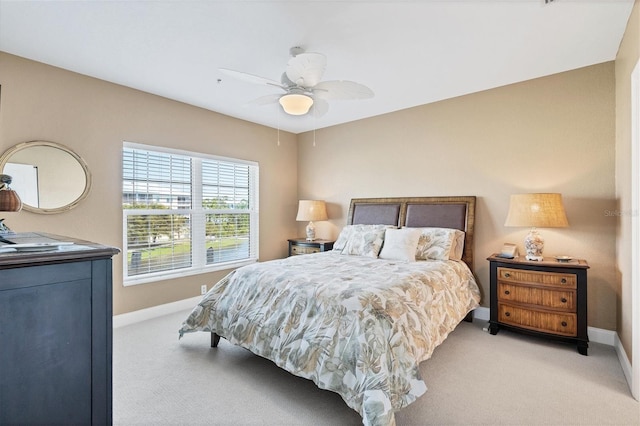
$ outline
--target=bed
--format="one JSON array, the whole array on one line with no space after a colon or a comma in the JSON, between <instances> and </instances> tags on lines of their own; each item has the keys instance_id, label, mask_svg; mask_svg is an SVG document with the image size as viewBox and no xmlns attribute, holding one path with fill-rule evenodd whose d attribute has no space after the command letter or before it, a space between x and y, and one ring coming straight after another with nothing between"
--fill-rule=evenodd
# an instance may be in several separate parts
<instances>
[{"instance_id":1,"label":"bed","mask_svg":"<svg viewBox=\"0 0 640 426\"><path fill-rule=\"evenodd\" d=\"M350 407L359 412L365 425L395 425L394 413L414 401L427 390L426 385L420 376L419 363L431 357L435 349L463 319L469 320L480 299L480 293L472 272L475 202L474 196L457 197L363 198L351 200L347 221L331 251L297 256L249 265L233 271L213 286L184 321L179 332L181 339L185 333L199 331L210 332L212 347L216 347L221 337L273 362L292 374L312 380L320 388L337 392Z\"/></svg>"}]
</instances>

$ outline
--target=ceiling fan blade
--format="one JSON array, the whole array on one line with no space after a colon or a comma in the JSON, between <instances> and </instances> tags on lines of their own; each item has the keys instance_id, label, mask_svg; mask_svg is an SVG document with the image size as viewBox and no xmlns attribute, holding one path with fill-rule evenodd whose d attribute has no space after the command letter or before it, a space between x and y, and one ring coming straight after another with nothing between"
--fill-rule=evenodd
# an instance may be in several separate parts
<instances>
[{"instance_id":1,"label":"ceiling fan blade","mask_svg":"<svg viewBox=\"0 0 640 426\"><path fill-rule=\"evenodd\" d=\"M363 99L372 98L374 95L373 91L364 85L350 81L337 81L327 81L318 83L312 90L315 98L334 100Z\"/></svg>"},{"instance_id":2,"label":"ceiling fan blade","mask_svg":"<svg viewBox=\"0 0 640 426\"><path fill-rule=\"evenodd\" d=\"M277 81L258 76L243 72L223 68L219 68L219 71L222 73L232 77L246 82L258 84L264 84L273 86L281 88L284 88L281 83L277 82Z\"/></svg>"},{"instance_id":3,"label":"ceiling fan blade","mask_svg":"<svg viewBox=\"0 0 640 426\"><path fill-rule=\"evenodd\" d=\"M287 77L298 86L306 88L310 88L319 83L326 68L326 58L323 54L317 53L301 53L290 59L287 64L286 73Z\"/></svg>"},{"instance_id":4,"label":"ceiling fan blade","mask_svg":"<svg viewBox=\"0 0 640 426\"><path fill-rule=\"evenodd\" d=\"M321 117L327 113L329 108L329 106L328 102L323 99L319 99L315 98L310 113L313 117Z\"/></svg>"},{"instance_id":5,"label":"ceiling fan blade","mask_svg":"<svg viewBox=\"0 0 640 426\"><path fill-rule=\"evenodd\" d=\"M252 105L260 105L260 106L272 104L277 103L279 99L282 95L280 94L270 94L272 95L267 95L259 97L249 102L248 103Z\"/></svg>"}]
</instances>

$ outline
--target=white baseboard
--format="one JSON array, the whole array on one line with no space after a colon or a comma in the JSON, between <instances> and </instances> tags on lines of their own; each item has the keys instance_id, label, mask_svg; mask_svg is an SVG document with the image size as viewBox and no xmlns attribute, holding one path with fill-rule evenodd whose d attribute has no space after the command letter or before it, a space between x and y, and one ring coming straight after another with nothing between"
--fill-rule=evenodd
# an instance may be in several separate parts
<instances>
[{"instance_id":1,"label":"white baseboard","mask_svg":"<svg viewBox=\"0 0 640 426\"><path fill-rule=\"evenodd\" d=\"M490 308L483 307L479 307L474 310L474 319L489 321L490 319Z\"/></svg>"},{"instance_id":2,"label":"white baseboard","mask_svg":"<svg viewBox=\"0 0 640 426\"><path fill-rule=\"evenodd\" d=\"M625 376L625 378L631 390L632 386L631 387L632 381L632 369L631 364L621 343L618 336L615 332L615 338L614 345L617 355Z\"/></svg>"},{"instance_id":3,"label":"white baseboard","mask_svg":"<svg viewBox=\"0 0 640 426\"><path fill-rule=\"evenodd\" d=\"M604 345L614 346L617 338L618 337L616 332L609 330L602 329L593 327L588 327L588 333L589 341L597 343L606 344Z\"/></svg>"},{"instance_id":4,"label":"white baseboard","mask_svg":"<svg viewBox=\"0 0 640 426\"><path fill-rule=\"evenodd\" d=\"M591 342L599 343L611 346L616 346L616 342L618 338L617 333L613 331L592 327L588 327L588 335ZM474 318L478 320L485 321L489 321L490 317L490 308L484 307L477 307L474 312Z\"/></svg>"},{"instance_id":5,"label":"white baseboard","mask_svg":"<svg viewBox=\"0 0 640 426\"><path fill-rule=\"evenodd\" d=\"M197 296L192 298L191 298L156 306L114 316L113 319L113 328L118 328L155 318L181 311L190 309L195 307L202 298L202 296Z\"/></svg>"}]
</instances>

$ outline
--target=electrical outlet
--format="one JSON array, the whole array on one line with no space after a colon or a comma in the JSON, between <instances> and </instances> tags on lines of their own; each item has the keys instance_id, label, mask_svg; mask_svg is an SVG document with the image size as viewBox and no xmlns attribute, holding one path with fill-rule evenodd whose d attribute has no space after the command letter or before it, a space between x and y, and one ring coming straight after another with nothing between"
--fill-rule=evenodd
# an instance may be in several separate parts
<instances>
[{"instance_id":1,"label":"electrical outlet","mask_svg":"<svg viewBox=\"0 0 640 426\"><path fill-rule=\"evenodd\" d=\"M207 290L207 285L202 285L201 288L201 295L202 295L206 294Z\"/></svg>"}]
</instances>

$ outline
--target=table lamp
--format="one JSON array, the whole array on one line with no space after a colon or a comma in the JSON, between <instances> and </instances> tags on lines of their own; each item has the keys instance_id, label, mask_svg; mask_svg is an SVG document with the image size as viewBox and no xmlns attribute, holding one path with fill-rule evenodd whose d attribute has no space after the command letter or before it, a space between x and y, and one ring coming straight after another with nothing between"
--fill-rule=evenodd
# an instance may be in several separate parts
<instances>
[{"instance_id":1,"label":"table lamp","mask_svg":"<svg viewBox=\"0 0 640 426\"><path fill-rule=\"evenodd\" d=\"M312 221L322 221L328 219L325 202L321 200L299 200L299 205L296 220L299 221L310 221L306 228L306 240L311 241L315 240L315 227Z\"/></svg>"},{"instance_id":2,"label":"table lamp","mask_svg":"<svg viewBox=\"0 0 640 426\"><path fill-rule=\"evenodd\" d=\"M543 258L544 240L535 228L556 227L568 227L568 222L562 201L562 196L558 193L532 193L528 194L517 194L511 195L508 214L505 222L505 226L512 227L532 227L524 242L527 260L541 261Z\"/></svg>"}]
</instances>

